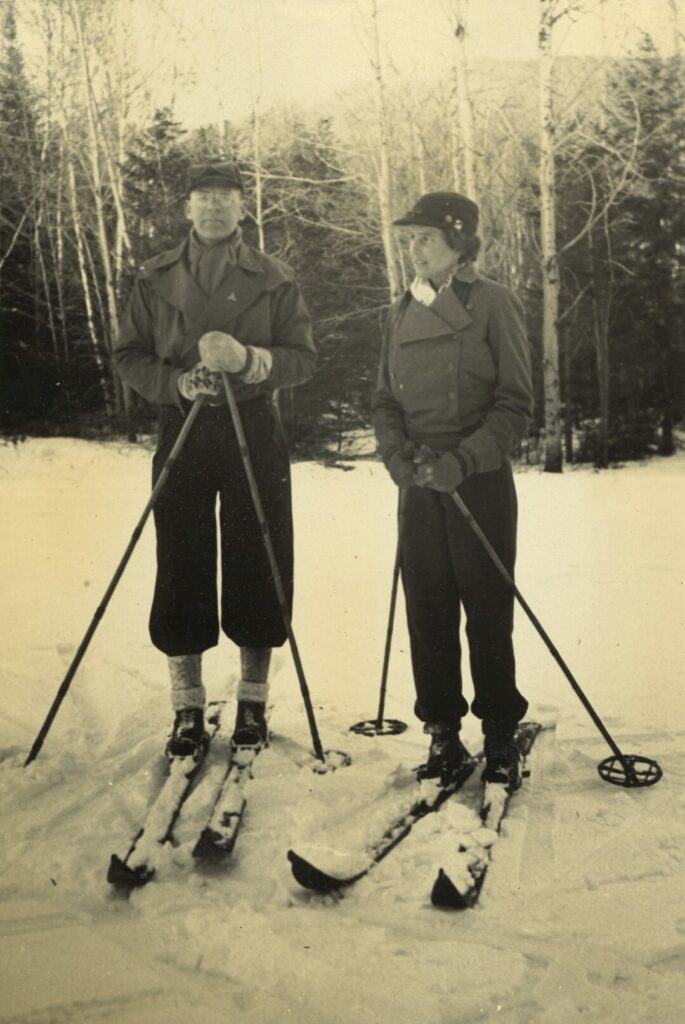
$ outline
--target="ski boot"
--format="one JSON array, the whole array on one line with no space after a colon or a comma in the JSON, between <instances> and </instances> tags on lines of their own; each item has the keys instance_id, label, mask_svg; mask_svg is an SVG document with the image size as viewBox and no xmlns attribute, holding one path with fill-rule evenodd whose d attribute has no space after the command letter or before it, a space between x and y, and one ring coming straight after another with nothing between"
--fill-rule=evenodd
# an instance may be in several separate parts
<instances>
[{"instance_id":1,"label":"ski boot","mask_svg":"<svg viewBox=\"0 0 685 1024\"><path fill-rule=\"evenodd\" d=\"M166 746L166 754L168 758L187 757L199 760L206 750L208 743L208 736L204 726L204 710L200 707L187 707L176 710L172 731Z\"/></svg>"},{"instance_id":2,"label":"ski boot","mask_svg":"<svg viewBox=\"0 0 685 1024\"><path fill-rule=\"evenodd\" d=\"M483 723L485 760L486 764L482 777L483 781L504 784L511 794L520 787L522 782L520 755L515 740L516 724L506 723L485 719Z\"/></svg>"},{"instance_id":3,"label":"ski boot","mask_svg":"<svg viewBox=\"0 0 685 1024\"><path fill-rule=\"evenodd\" d=\"M424 724L424 732L432 736L427 761L418 767L416 774L418 780L437 779L444 785L449 783L454 778L465 759L466 753L460 739L460 723L446 722L437 722Z\"/></svg>"},{"instance_id":4,"label":"ski boot","mask_svg":"<svg viewBox=\"0 0 685 1024\"><path fill-rule=\"evenodd\" d=\"M268 727L265 712L265 703L239 699L237 709L236 720L232 739L233 747L263 747L268 745Z\"/></svg>"}]
</instances>

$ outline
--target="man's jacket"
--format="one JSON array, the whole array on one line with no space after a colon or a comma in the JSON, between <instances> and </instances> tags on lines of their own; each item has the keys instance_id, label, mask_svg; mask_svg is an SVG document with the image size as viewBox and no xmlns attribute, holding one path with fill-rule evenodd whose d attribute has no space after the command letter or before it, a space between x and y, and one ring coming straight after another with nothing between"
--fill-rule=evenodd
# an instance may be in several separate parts
<instances>
[{"instance_id":1,"label":"man's jacket","mask_svg":"<svg viewBox=\"0 0 685 1024\"><path fill-rule=\"evenodd\" d=\"M442 290L430 306L425 306L408 293L395 302L390 309L383 340L378 382L372 401L373 422L382 458L386 462L409 441L417 445L426 444L436 451L459 451L472 473L496 470L524 435L532 414L532 392L530 356L521 303L508 288L477 274L473 266L461 268L455 276L470 285L465 306L461 303L454 286Z\"/></svg>"},{"instance_id":2,"label":"man's jacket","mask_svg":"<svg viewBox=\"0 0 685 1024\"><path fill-rule=\"evenodd\" d=\"M119 335L113 347L114 360L123 380L149 401L158 404L181 404L177 384L180 374L200 361L198 341L206 331L219 330L231 334L244 345L269 348L274 358L268 379L260 384L233 383L236 397L240 402L259 393L302 383L313 375L316 359L310 316L291 269L283 262L254 250L243 242L238 248L235 265L229 267L210 297L206 295L192 277L188 268L187 239L182 244L147 261L136 280Z\"/></svg>"}]
</instances>

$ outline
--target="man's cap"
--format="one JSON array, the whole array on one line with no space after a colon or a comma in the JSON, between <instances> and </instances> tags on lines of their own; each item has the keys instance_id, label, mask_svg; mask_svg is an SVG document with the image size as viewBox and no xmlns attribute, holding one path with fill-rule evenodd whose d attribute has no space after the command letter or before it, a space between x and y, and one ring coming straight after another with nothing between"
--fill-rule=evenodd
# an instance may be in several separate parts
<instances>
[{"instance_id":1,"label":"man's cap","mask_svg":"<svg viewBox=\"0 0 685 1024\"><path fill-rule=\"evenodd\" d=\"M415 225L443 229L452 227L469 235L475 235L478 227L479 208L477 204L462 194L451 192L433 192L422 196L405 216L393 222L395 226L406 226Z\"/></svg>"},{"instance_id":2,"label":"man's cap","mask_svg":"<svg viewBox=\"0 0 685 1024\"><path fill-rule=\"evenodd\" d=\"M213 187L231 189L238 189L242 192L244 188L239 169L233 162L225 162L213 161L211 162L196 163L190 165L187 172L186 189L187 194L196 189Z\"/></svg>"}]
</instances>

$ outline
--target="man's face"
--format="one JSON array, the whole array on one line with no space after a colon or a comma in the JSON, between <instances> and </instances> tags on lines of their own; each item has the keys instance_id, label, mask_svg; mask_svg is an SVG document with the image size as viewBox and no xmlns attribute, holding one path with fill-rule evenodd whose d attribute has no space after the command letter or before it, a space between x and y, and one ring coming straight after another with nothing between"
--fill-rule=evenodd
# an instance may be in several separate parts
<instances>
[{"instance_id":1,"label":"man's face","mask_svg":"<svg viewBox=\"0 0 685 1024\"><path fill-rule=\"evenodd\" d=\"M220 186L208 186L192 190L186 202L185 215L191 221L198 236L203 242L214 242L229 237L235 230L244 213L242 194L239 189L224 188Z\"/></svg>"}]
</instances>

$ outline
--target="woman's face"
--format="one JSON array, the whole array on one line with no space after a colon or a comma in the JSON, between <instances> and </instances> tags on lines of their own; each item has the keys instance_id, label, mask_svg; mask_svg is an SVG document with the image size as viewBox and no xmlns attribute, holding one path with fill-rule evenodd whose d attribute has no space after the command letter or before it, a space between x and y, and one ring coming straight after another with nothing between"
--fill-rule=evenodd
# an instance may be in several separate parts
<instances>
[{"instance_id":1,"label":"woman's face","mask_svg":"<svg viewBox=\"0 0 685 1024\"><path fill-rule=\"evenodd\" d=\"M441 230L437 228L415 226L408 231L410 254L416 272L420 277L429 278L435 283L442 283L449 275L456 266L458 259L458 253L449 246Z\"/></svg>"}]
</instances>

